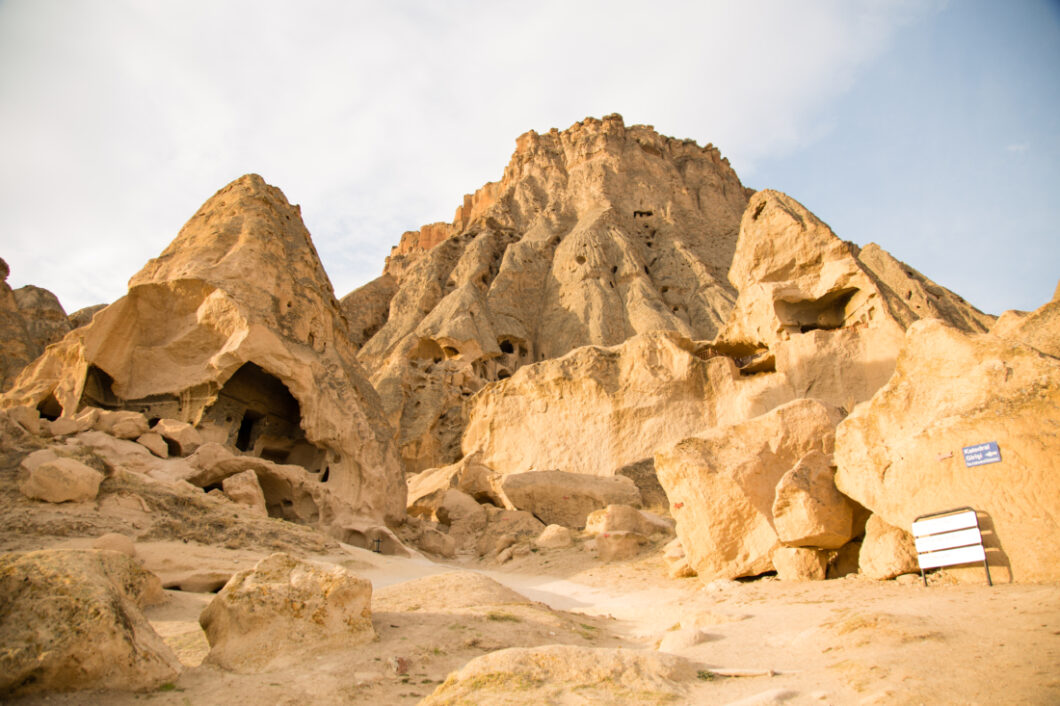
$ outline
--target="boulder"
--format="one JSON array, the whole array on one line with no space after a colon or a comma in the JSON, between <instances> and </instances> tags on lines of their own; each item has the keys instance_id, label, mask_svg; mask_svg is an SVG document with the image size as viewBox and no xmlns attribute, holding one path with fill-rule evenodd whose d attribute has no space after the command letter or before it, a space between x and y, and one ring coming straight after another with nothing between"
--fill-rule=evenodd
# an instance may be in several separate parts
<instances>
[{"instance_id":1,"label":"boulder","mask_svg":"<svg viewBox=\"0 0 1060 706\"><path fill-rule=\"evenodd\" d=\"M176 455L187 456L195 452L203 442L201 435L193 426L185 422L173 419L163 418L158 421L152 429L171 443L172 452Z\"/></svg>"},{"instance_id":2,"label":"boulder","mask_svg":"<svg viewBox=\"0 0 1060 706\"><path fill-rule=\"evenodd\" d=\"M775 529L780 540L786 545L796 547L839 548L852 538L854 506L850 500L839 492L834 483L835 468L831 457L818 453L811 453L802 459L780 479L776 487L772 510Z\"/></svg>"},{"instance_id":3,"label":"boulder","mask_svg":"<svg viewBox=\"0 0 1060 706\"><path fill-rule=\"evenodd\" d=\"M274 554L259 562L254 568L236 573L202 612L199 620L211 646L207 661L228 670L244 673L258 673L289 665L318 652L370 642L376 636L371 620L371 583L338 566L315 564L298 560L286 554Z\"/></svg>"},{"instance_id":4,"label":"boulder","mask_svg":"<svg viewBox=\"0 0 1060 706\"><path fill-rule=\"evenodd\" d=\"M779 540L773 525L772 510L778 482L798 461L812 452L832 454L834 441L834 427L842 416L837 409L817 400L803 399L792 402L751 420L684 440L670 449L657 453L655 460L659 478L670 499L677 533L688 556L689 563L704 582L756 575L773 569L770 557Z\"/></svg>"},{"instance_id":5,"label":"boulder","mask_svg":"<svg viewBox=\"0 0 1060 706\"><path fill-rule=\"evenodd\" d=\"M648 538L640 533L628 531L614 531L598 534L594 540L598 558L605 562L618 561L632 558L641 552L642 548L646 546L649 542Z\"/></svg>"},{"instance_id":6,"label":"boulder","mask_svg":"<svg viewBox=\"0 0 1060 706\"><path fill-rule=\"evenodd\" d=\"M136 438L136 442L148 449L151 453L160 458L164 459L168 457L169 453L169 448L164 438L159 434L153 431L141 435Z\"/></svg>"},{"instance_id":7,"label":"boulder","mask_svg":"<svg viewBox=\"0 0 1060 706\"><path fill-rule=\"evenodd\" d=\"M875 514L870 517L866 526L866 533L858 554L859 573L868 578L879 580L891 579L902 574L919 572L919 567L914 540L912 536L904 530L890 525Z\"/></svg>"},{"instance_id":8,"label":"boulder","mask_svg":"<svg viewBox=\"0 0 1060 706\"><path fill-rule=\"evenodd\" d=\"M561 525L551 524L546 527L537 538L532 541L535 547L548 549L555 548L565 548L573 545L573 537L570 529Z\"/></svg>"},{"instance_id":9,"label":"boulder","mask_svg":"<svg viewBox=\"0 0 1060 706\"><path fill-rule=\"evenodd\" d=\"M696 669L691 663L677 656L659 652L616 648L598 648L568 645L547 645L539 647L502 649L477 657L452 674L422 702L422 706L439 706L443 704L491 704L515 702L510 696L518 693L518 703L561 703L569 701L570 694L576 694L583 703L639 703L649 694L652 702L683 701L687 693L683 683L696 679Z\"/></svg>"},{"instance_id":10,"label":"boulder","mask_svg":"<svg viewBox=\"0 0 1060 706\"><path fill-rule=\"evenodd\" d=\"M488 517L485 508L468 495L457 489L449 489L445 494L436 512L436 520L449 528L449 535L458 547L471 546L486 528Z\"/></svg>"},{"instance_id":11,"label":"boulder","mask_svg":"<svg viewBox=\"0 0 1060 706\"><path fill-rule=\"evenodd\" d=\"M826 578L829 557L828 552L806 547L777 546L774 550L772 556L772 563L777 572L779 578L786 581L818 581Z\"/></svg>"},{"instance_id":12,"label":"boulder","mask_svg":"<svg viewBox=\"0 0 1060 706\"><path fill-rule=\"evenodd\" d=\"M1060 580L1060 519L1053 500L1060 495L1060 458L1055 452L1060 434L1060 360L1016 340L989 335L969 335L939 321L925 320L911 326L893 378L867 404L861 405L838 426L835 459L837 488L893 526L908 530L917 516L963 506L974 507L980 514L988 556L996 580L1041 581ZM961 449L995 441L1000 451L1000 462L968 466Z\"/></svg>"},{"instance_id":13,"label":"boulder","mask_svg":"<svg viewBox=\"0 0 1060 706\"><path fill-rule=\"evenodd\" d=\"M110 436L120 439L133 440L148 432L150 428L147 418L141 412L100 410L93 428Z\"/></svg>"},{"instance_id":14,"label":"boulder","mask_svg":"<svg viewBox=\"0 0 1060 706\"><path fill-rule=\"evenodd\" d=\"M451 536L432 527L423 527L415 541L417 546L422 550L428 553L437 555L446 558L452 558L456 556L457 544Z\"/></svg>"},{"instance_id":15,"label":"boulder","mask_svg":"<svg viewBox=\"0 0 1060 706\"><path fill-rule=\"evenodd\" d=\"M614 504L640 505L640 496L634 481L622 476L604 477L553 470L506 475L500 485L506 498L516 509L528 511L546 524L558 524L571 528L580 529L585 527L587 515L593 511Z\"/></svg>"},{"instance_id":16,"label":"boulder","mask_svg":"<svg viewBox=\"0 0 1060 706\"><path fill-rule=\"evenodd\" d=\"M126 690L150 690L176 678L181 663L140 612L142 607L164 598L158 578L141 568L130 556L112 551L53 550L0 554L0 594L3 598L0 625L0 697L6 698L29 693L103 689Z\"/></svg>"},{"instance_id":17,"label":"boulder","mask_svg":"<svg viewBox=\"0 0 1060 706\"><path fill-rule=\"evenodd\" d=\"M433 517L446 493L450 488L456 488L470 495L479 502L490 502L494 504L503 504L501 496L494 487L493 478L496 474L488 467L480 463L478 454L471 454L448 466L425 470L410 477L408 481L408 513L415 516Z\"/></svg>"},{"instance_id":18,"label":"boulder","mask_svg":"<svg viewBox=\"0 0 1060 706\"><path fill-rule=\"evenodd\" d=\"M87 405L115 411L98 413L98 430L133 439L148 431L141 417L180 420L196 427L203 440L226 444L242 452L282 464L298 465L322 478L335 500L334 513L314 520L336 528L355 522L400 523L405 517L405 485L402 465L380 400L356 358L356 346L297 206L257 175L246 175L227 185L205 203L164 251L130 279L128 293L96 314L89 323L71 331L23 371L14 385L0 400L0 407L46 405L71 418ZM186 430L181 426L180 454L188 453Z\"/></svg>"},{"instance_id":19,"label":"boulder","mask_svg":"<svg viewBox=\"0 0 1060 706\"><path fill-rule=\"evenodd\" d=\"M488 520L486 528L476 543L476 549L480 557L497 553L521 540L531 540L540 535L546 526L529 512L518 510L506 510L489 505L485 506Z\"/></svg>"},{"instance_id":20,"label":"boulder","mask_svg":"<svg viewBox=\"0 0 1060 706\"><path fill-rule=\"evenodd\" d=\"M225 495L235 503L246 506L255 514L264 517L268 516L265 496L254 470L248 469L229 476L222 481L222 489Z\"/></svg>"},{"instance_id":21,"label":"boulder","mask_svg":"<svg viewBox=\"0 0 1060 706\"><path fill-rule=\"evenodd\" d=\"M19 490L27 498L54 503L71 502L82 502L94 499L104 478L103 473L72 458L59 457L40 464L31 470L24 469L20 475Z\"/></svg>"},{"instance_id":22,"label":"boulder","mask_svg":"<svg viewBox=\"0 0 1060 706\"><path fill-rule=\"evenodd\" d=\"M587 516L585 530L588 534L600 534L606 532L626 531L638 533L647 536L654 534L671 532L673 525L672 521L627 505L608 505L605 509L593 511Z\"/></svg>"}]
</instances>

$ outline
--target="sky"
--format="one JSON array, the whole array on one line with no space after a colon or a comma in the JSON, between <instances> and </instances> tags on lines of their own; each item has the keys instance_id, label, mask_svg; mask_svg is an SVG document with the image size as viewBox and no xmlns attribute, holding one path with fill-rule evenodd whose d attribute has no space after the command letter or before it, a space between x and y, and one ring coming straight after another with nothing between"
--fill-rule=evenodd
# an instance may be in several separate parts
<instances>
[{"instance_id":1,"label":"sky","mask_svg":"<svg viewBox=\"0 0 1060 706\"><path fill-rule=\"evenodd\" d=\"M802 202L846 241L873 242L989 313L1036 308L1051 298L1060 276L1060 7L1058 0L801 0L655 2L568 0L435 2L311 0L0 0L0 254L11 267L8 285L38 285L55 292L68 312L123 296L129 278L161 251L207 198L242 173L259 173L299 205L338 297L376 277L402 232L451 218L463 195L501 177L520 133L566 128L588 116L622 113L627 124L650 124L663 134L716 145L748 187L780 189Z\"/></svg>"}]
</instances>

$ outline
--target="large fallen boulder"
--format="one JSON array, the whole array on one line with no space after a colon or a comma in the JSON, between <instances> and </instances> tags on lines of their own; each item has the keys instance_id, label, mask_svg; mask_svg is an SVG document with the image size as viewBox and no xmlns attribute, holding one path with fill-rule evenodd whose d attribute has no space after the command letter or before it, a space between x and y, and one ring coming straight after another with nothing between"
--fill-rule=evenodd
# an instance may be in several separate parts
<instances>
[{"instance_id":1,"label":"large fallen boulder","mask_svg":"<svg viewBox=\"0 0 1060 706\"><path fill-rule=\"evenodd\" d=\"M233 181L208 200L164 251L130 280L128 293L63 338L22 371L12 389L0 399L0 407L33 406L47 416L75 417L86 407L102 407L98 423L114 424L106 432L134 439L147 432L147 419L166 419L159 432L173 443L170 453L188 454L198 442L219 442L237 451L283 464L296 464L315 474L338 501L331 523L366 519L399 524L405 516L403 469L377 394L356 359L356 346L297 206L290 205L281 191L252 174Z\"/></svg>"},{"instance_id":2,"label":"large fallen boulder","mask_svg":"<svg viewBox=\"0 0 1060 706\"><path fill-rule=\"evenodd\" d=\"M180 670L179 660L148 623L139 609L164 598L158 578L141 568L135 560L120 552L110 551L53 550L0 554L0 679L0 697L43 692L100 689L149 690L175 678Z\"/></svg>"},{"instance_id":3,"label":"large fallen boulder","mask_svg":"<svg viewBox=\"0 0 1060 706\"><path fill-rule=\"evenodd\" d=\"M988 335L969 335L938 321L926 320L911 326L893 378L867 404L861 405L838 426L835 457L838 469L835 481L840 490L893 526L908 530L916 516L963 506L974 507L981 515L988 558L1000 580L1033 581L1060 579L1060 516L1056 501L1060 492L1060 360L1019 341ZM983 464L961 450L991 443L997 446L996 462Z\"/></svg>"},{"instance_id":4,"label":"large fallen boulder","mask_svg":"<svg viewBox=\"0 0 1060 706\"><path fill-rule=\"evenodd\" d=\"M613 505L630 505L637 506L641 504L639 491L632 480L623 476L605 477L552 470L506 475L500 485L504 495L514 508L530 512L545 524L558 524L569 528L580 529L585 527L587 517L591 512Z\"/></svg>"},{"instance_id":5,"label":"large fallen boulder","mask_svg":"<svg viewBox=\"0 0 1060 706\"><path fill-rule=\"evenodd\" d=\"M775 529L781 541L792 547L811 547L837 549L851 539L853 534L854 504L836 488L834 481L835 469L831 457L818 453L811 453L803 458L781 478L776 487L772 511Z\"/></svg>"},{"instance_id":6,"label":"large fallen boulder","mask_svg":"<svg viewBox=\"0 0 1060 706\"><path fill-rule=\"evenodd\" d=\"M677 533L686 552L689 565L706 582L720 578L729 579L760 574L773 568L770 557L780 542L773 524L772 510L778 484L784 475L802 459L812 453L831 454L834 442L834 429L841 416L837 409L817 400L800 399L751 420L686 439L669 449L656 454L655 461L660 480L670 500Z\"/></svg>"},{"instance_id":7,"label":"large fallen boulder","mask_svg":"<svg viewBox=\"0 0 1060 706\"><path fill-rule=\"evenodd\" d=\"M310 654L365 643L376 637L371 620L371 583L338 566L329 566L300 561L286 554L274 554L259 562L253 569L242 571L232 577L201 614L200 622L211 646L207 661L229 670L244 673L258 673L294 663Z\"/></svg>"},{"instance_id":8,"label":"large fallen boulder","mask_svg":"<svg viewBox=\"0 0 1060 706\"><path fill-rule=\"evenodd\" d=\"M687 693L684 683L696 678L696 670L691 662L677 656L653 651L556 645L530 648L508 648L477 657L453 674L422 702L423 706L440 706L444 704L491 704L567 703L570 694L577 694L581 703L647 703L666 702L679 699Z\"/></svg>"},{"instance_id":9,"label":"large fallen boulder","mask_svg":"<svg viewBox=\"0 0 1060 706\"><path fill-rule=\"evenodd\" d=\"M71 502L82 502L94 499L104 478L103 473L73 458L57 457L29 468L23 468L19 484L19 491L27 498L54 503Z\"/></svg>"}]
</instances>

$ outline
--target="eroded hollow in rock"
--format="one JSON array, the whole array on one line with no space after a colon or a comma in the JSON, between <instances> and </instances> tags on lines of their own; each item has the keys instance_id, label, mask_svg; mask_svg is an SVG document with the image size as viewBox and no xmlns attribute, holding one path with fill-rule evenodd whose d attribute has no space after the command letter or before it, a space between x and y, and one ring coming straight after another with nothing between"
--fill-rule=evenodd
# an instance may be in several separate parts
<instances>
[{"instance_id":1,"label":"eroded hollow in rock","mask_svg":"<svg viewBox=\"0 0 1060 706\"><path fill-rule=\"evenodd\" d=\"M811 300L787 301L779 300L773 303L779 320L785 327L805 333L814 330L830 330L842 327L847 319L847 307L853 297L859 290L855 288L847 288L830 292L819 299Z\"/></svg>"},{"instance_id":2,"label":"eroded hollow in rock","mask_svg":"<svg viewBox=\"0 0 1060 706\"><path fill-rule=\"evenodd\" d=\"M93 364L88 367L81 397L77 406L78 411L86 407L96 407L108 410L125 410L141 412L150 419L169 418L180 419L182 408L180 396L172 394L160 394L134 399L123 399L113 391L114 378L100 367Z\"/></svg>"},{"instance_id":3,"label":"eroded hollow in rock","mask_svg":"<svg viewBox=\"0 0 1060 706\"><path fill-rule=\"evenodd\" d=\"M50 394L36 406L39 414L42 418L54 421L60 417L63 411L62 407L56 398L54 392Z\"/></svg>"},{"instance_id":4,"label":"eroded hollow in rock","mask_svg":"<svg viewBox=\"0 0 1060 706\"><path fill-rule=\"evenodd\" d=\"M209 436L241 451L277 463L299 465L313 472L319 471L324 460L325 452L306 440L301 424L301 409L297 400L280 380L252 362L243 364L221 388L213 405L204 412L200 425Z\"/></svg>"}]
</instances>

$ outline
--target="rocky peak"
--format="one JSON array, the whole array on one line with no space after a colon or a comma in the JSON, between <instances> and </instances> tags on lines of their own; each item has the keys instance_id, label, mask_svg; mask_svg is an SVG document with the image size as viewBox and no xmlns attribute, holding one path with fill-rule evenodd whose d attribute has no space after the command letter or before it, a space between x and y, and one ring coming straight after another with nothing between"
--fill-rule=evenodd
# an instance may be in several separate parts
<instances>
[{"instance_id":1,"label":"rocky peak","mask_svg":"<svg viewBox=\"0 0 1060 706\"><path fill-rule=\"evenodd\" d=\"M583 345L618 345L636 334L672 330L692 339L713 339L730 311L736 293L726 279L748 193L716 148L662 136L649 126L626 126L619 115L589 118L563 131L528 132L518 138L515 151L501 179L465 197L449 224L434 223L404 235L387 260L383 277L342 299L362 363L369 369L406 449L405 458L416 470L456 460L463 422L462 401L485 383L508 377L523 365L563 355Z\"/></svg>"}]
</instances>

